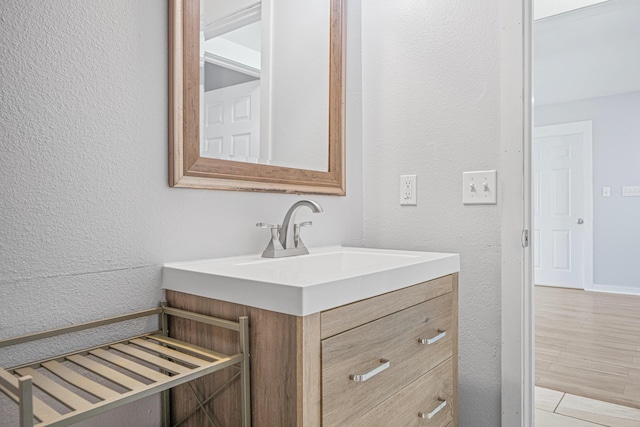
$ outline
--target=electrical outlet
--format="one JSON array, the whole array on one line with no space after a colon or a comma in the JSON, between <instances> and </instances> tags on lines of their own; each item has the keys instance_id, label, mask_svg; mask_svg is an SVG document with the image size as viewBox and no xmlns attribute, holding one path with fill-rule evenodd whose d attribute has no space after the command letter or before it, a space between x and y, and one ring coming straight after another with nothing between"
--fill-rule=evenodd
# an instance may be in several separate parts
<instances>
[{"instance_id":1,"label":"electrical outlet","mask_svg":"<svg viewBox=\"0 0 640 427\"><path fill-rule=\"evenodd\" d=\"M417 205L417 179L416 175L400 175L400 205Z\"/></svg>"}]
</instances>

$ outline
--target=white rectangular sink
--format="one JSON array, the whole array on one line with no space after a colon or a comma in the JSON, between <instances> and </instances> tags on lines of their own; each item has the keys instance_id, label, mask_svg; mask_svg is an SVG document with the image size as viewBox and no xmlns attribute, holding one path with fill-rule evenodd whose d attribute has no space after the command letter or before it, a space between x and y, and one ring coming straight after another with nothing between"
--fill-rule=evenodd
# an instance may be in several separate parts
<instances>
[{"instance_id":1,"label":"white rectangular sink","mask_svg":"<svg viewBox=\"0 0 640 427\"><path fill-rule=\"evenodd\" d=\"M310 254L278 259L267 259L256 255L165 264L163 270L163 288L171 290L241 304L293 315L303 316L392 291L459 271L459 255L455 254L341 247L310 249Z\"/></svg>"}]
</instances>

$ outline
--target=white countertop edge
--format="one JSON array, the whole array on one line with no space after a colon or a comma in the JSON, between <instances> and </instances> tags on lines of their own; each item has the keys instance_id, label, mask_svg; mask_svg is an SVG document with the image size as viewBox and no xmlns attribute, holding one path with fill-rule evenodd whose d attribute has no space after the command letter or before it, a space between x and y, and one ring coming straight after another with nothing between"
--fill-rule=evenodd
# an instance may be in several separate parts
<instances>
[{"instance_id":1,"label":"white countertop edge","mask_svg":"<svg viewBox=\"0 0 640 427\"><path fill-rule=\"evenodd\" d=\"M202 273L186 271L182 270L180 274L180 285L166 285L163 277L163 289L176 291L184 293L258 308L293 315L301 316L295 308L300 306L303 299L302 292L303 288L285 287L283 285L264 282L248 282L242 279L228 277L224 278L225 284L211 283L211 279ZM174 275L176 271L163 267L163 275ZM274 298L274 294L279 294L279 298Z\"/></svg>"},{"instance_id":2,"label":"white countertop edge","mask_svg":"<svg viewBox=\"0 0 640 427\"><path fill-rule=\"evenodd\" d=\"M304 288L302 306L296 315L303 316L335 308L358 301L370 298L449 275L460 271L459 255L451 254L455 256L432 261L439 264L436 268L432 263L427 267L419 264L402 267L401 278L395 269L358 277L361 283L356 287L352 282L348 287L344 286L344 281L337 281L316 286ZM326 301L321 294L325 294L328 292L336 294L331 301ZM425 268L430 268L429 274L424 273ZM348 281L353 282L353 278Z\"/></svg>"},{"instance_id":3,"label":"white countertop edge","mask_svg":"<svg viewBox=\"0 0 640 427\"><path fill-rule=\"evenodd\" d=\"M224 283L215 283L208 274L187 270L188 265L213 261L209 260L190 261L165 264L163 270L163 289L224 301L297 316L305 316L390 292L461 271L459 254L443 253L444 257L432 261L413 264L354 277L300 287L256 281L249 281L232 277L224 277ZM337 248L341 250L358 249L385 252L390 252L385 250L366 248L329 247L310 250L310 253L328 252ZM249 259L253 255L236 257L220 258L220 262L238 259ZM398 253L417 252L397 250ZM173 276L179 274L180 279L176 280ZM255 259L262 259L257 254Z\"/></svg>"}]
</instances>

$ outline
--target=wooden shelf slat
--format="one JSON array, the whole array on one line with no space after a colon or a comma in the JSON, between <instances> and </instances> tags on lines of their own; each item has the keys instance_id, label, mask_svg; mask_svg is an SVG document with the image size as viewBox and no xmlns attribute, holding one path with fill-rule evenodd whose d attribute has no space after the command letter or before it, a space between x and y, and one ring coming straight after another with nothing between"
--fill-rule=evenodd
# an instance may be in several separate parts
<instances>
[{"instance_id":1,"label":"wooden shelf slat","mask_svg":"<svg viewBox=\"0 0 640 427\"><path fill-rule=\"evenodd\" d=\"M242 354L237 354L207 365L207 366L191 370L187 373L178 375L171 377L165 375L164 380L152 384L144 385L140 388L123 394L117 399L110 399L99 402L93 405L85 411L81 412L72 412L62 415L58 415L53 422L47 422L46 426L53 427L63 427L82 420L87 419L111 409L133 402L139 399L193 380L202 376L230 366L239 363L242 359Z\"/></svg>"},{"instance_id":2,"label":"wooden shelf slat","mask_svg":"<svg viewBox=\"0 0 640 427\"><path fill-rule=\"evenodd\" d=\"M148 339L157 341L161 343L165 344L172 348L188 351L189 352L205 358L214 361L228 357L228 355L211 350L195 345L187 343L177 340L173 338L167 337L160 335L155 334L148 336Z\"/></svg>"},{"instance_id":3,"label":"wooden shelf slat","mask_svg":"<svg viewBox=\"0 0 640 427\"><path fill-rule=\"evenodd\" d=\"M68 360L86 369L111 381L127 389L132 390L144 386L145 384L107 366L80 355L72 355L67 357Z\"/></svg>"},{"instance_id":4,"label":"wooden shelf slat","mask_svg":"<svg viewBox=\"0 0 640 427\"><path fill-rule=\"evenodd\" d=\"M168 376L140 364L127 359L113 353L111 353L103 349L96 349L89 352L94 355L115 365L121 367L148 379L157 382L166 380Z\"/></svg>"},{"instance_id":5,"label":"wooden shelf slat","mask_svg":"<svg viewBox=\"0 0 640 427\"><path fill-rule=\"evenodd\" d=\"M19 403L18 393L18 379L4 370L0 368L0 391L2 392L14 401L14 402ZM34 414L35 418L42 422L57 418L61 415L48 405L40 400L40 399L34 396L33 401ZM10 384L10 387L6 386Z\"/></svg>"},{"instance_id":6,"label":"wooden shelf slat","mask_svg":"<svg viewBox=\"0 0 640 427\"><path fill-rule=\"evenodd\" d=\"M121 394L74 371L61 363L54 361L50 361L42 364L42 366L67 382L85 391L98 398L103 399L117 398Z\"/></svg>"},{"instance_id":7,"label":"wooden shelf slat","mask_svg":"<svg viewBox=\"0 0 640 427\"><path fill-rule=\"evenodd\" d=\"M18 379L3 369L0 369L0 385L6 390L16 397L19 395L19 388Z\"/></svg>"},{"instance_id":8,"label":"wooden shelf slat","mask_svg":"<svg viewBox=\"0 0 640 427\"><path fill-rule=\"evenodd\" d=\"M137 349L132 346L123 344L115 344L110 347L121 352L137 358L151 364L175 374L185 374L191 371L191 369L151 354L142 350Z\"/></svg>"},{"instance_id":9,"label":"wooden shelf slat","mask_svg":"<svg viewBox=\"0 0 640 427\"><path fill-rule=\"evenodd\" d=\"M137 339L130 341L130 342L136 345L153 351L166 356L186 363L194 366L200 367L208 365L210 362L190 355L185 353L168 348L151 342L147 340Z\"/></svg>"},{"instance_id":10,"label":"wooden shelf slat","mask_svg":"<svg viewBox=\"0 0 640 427\"><path fill-rule=\"evenodd\" d=\"M32 368L28 367L19 369L15 372L23 376L32 376L34 385L35 385L42 390L74 411L79 410L86 410L91 406L91 402L90 402L43 375L39 372Z\"/></svg>"}]
</instances>

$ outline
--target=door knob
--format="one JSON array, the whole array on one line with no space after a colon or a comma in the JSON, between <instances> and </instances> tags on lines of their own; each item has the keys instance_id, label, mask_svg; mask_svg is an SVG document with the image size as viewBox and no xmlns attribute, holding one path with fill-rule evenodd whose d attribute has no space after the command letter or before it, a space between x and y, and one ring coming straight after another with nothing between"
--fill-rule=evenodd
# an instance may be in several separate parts
<instances>
[{"instance_id":1,"label":"door knob","mask_svg":"<svg viewBox=\"0 0 640 427\"><path fill-rule=\"evenodd\" d=\"M584 222L583 218L578 218L577 223L577 224L581 224L580 225L584 223Z\"/></svg>"}]
</instances>

